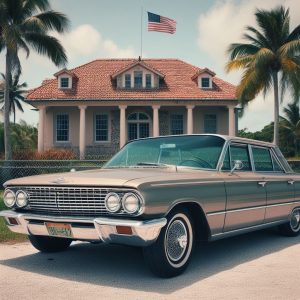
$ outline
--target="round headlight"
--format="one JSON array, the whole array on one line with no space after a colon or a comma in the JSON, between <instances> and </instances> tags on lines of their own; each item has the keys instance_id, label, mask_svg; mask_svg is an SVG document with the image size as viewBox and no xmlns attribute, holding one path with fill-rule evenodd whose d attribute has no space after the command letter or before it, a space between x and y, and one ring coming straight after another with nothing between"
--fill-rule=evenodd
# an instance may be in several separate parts
<instances>
[{"instance_id":1,"label":"round headlight","mask_svg":"<svg viewBox=\"0 0 300 300\"><path fill-rule=\"evenodd\" d=\"M137 195L136 195L133 193L126 193L124 196L122 201L124 210L128 213L135 213L139 211L141 205L140 200Z\"/></svg>"},{"instance_id":2,"label":"round headlight","mask_svg":"<svg viewBox=\"0 0 300 300\"><path fill-rule=\"evenodd\" d=\"M22 191L18 191L16 195L16 205L20 208L21 208L25 207L28 203L27 195L26 193Z\"/></svg>"},{"instance_id":3,"label":"round headlight","mask_svg":"<svg viewBox=\"0 0 300 300\"><path fill-rule=\"evenodd\" d=\"M9 208L11 208L15 205L16 199L15 193L14 192L10 190L6 190L4 193L4 197L3 197L5 205Z\"/></svg>"},{"instance_id":4,"label":"round headlight","mask_svg":"<svg viewBox=\"0 0 300 300\"><path fill-rule=\"evenodd\" d=\"M111 212L116 212L120 210L121 206L121 200L118 194L116 193L108 193L105 199L105 204L107 209Z\"/></svg>"}]
</instances>

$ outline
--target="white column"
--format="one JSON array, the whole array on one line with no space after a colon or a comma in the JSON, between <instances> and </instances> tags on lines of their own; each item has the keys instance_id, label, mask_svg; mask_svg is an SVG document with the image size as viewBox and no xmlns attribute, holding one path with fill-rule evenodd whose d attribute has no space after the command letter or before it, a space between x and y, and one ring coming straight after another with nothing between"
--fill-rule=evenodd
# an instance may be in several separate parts
<instances>
[{"instance_id":1,"label":"white column","mask_svg":"<svg viewBox=\"0 0 300 300\"><path fill-rule=\"evenodd\" d=\"M126 141L126 110L127 106L125 105L121 105L119 106L120 112L120 148L121 148L125 145Z\"/></svg>"},{"instance_id":2,"label":"white column","mask_svg":"<svg viewBox=\"0 0 300 300\"><path fill-rule=\"evenodd\" d=\"M235 136L235 116L234 107L232 106L228 106L228 130L229 128L228 132L229 136Z\"/></svg>"},{"instance_id":3,"label":"white column","mask_svg":"<svg viewBox=\"0 0 300 300\"><path fill-rule=\"evenodd\" d=\"M41 106L39 109L39 116L38 133L38 151L40 152L44 150L44 130L45 116L46 108L45 106Z\"/></svg>"},{"instance_id":4,"label":"white column","mask_svg":"<svg viewBox=\"0 0 300 300\"><path fill-rule=\"evenodd\" d=\"M187 110L187 134L193 134L193 110L195 106L193 105L190 105L186 106Z\"/></svg>"},{"instance_id":5,"label":"white column","mask_svg":"<svg viewBox=\"0 0 300 300\"><path fill-rule=\"evenodd\" d=\"M80 159L84 159L85 157L86 139L85 134L86 136L86 123L85 118L86 110L87 106L83 105L78 106L78 107L80 110L80 121L79 140L79 145Z\"/></svg>"},{"instance_id":6,"label":"white column","mask_svg":"<svg viewBox=\"0 0 300 300\"><path fill-rule=\"evenodd\" d=\"M159 135L159 110L160 106L156 105L154 105L152 106L153 112L153 137L158 137Z\"/></svg>"}]
</instances>

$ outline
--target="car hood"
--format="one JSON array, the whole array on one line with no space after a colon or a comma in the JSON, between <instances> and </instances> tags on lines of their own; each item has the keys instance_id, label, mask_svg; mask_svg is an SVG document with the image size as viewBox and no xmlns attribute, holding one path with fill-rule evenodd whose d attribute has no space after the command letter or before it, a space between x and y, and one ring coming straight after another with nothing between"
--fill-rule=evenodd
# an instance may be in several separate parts
<instances>
[{"instance_id":1,"label":"car hood","mask_svg":"<svg viewBox=\"0 0 300 300\"><path fill-rule=\"evenodd\" d=\"M140 168L99 169L83 171L51 174L33 176L14 179L10 180L5 183L5 186L61 186L108 186L113 187L118 186L137 187L141 184L148 182L158 182L196 179L207 180L216 180L216 177L219 177L219 173L214 171L195 170L187 169L178 169L175 167L160 168L148 167L138 167Z\"/></svg>"},{"instance_id":2,"label":"car hood","mask_svg":"<svg viewBox=\"0 0 300 300\"><path fill-rule=\"evenodd\" d=\"M36 185L42 185L51 186L56 185L79 186L123 186L128 182L136 179L140 179L148 177L158 176L160 174L172 173L176 172L176 168L152 168L147 167L143 168L132 168L104 169L97 169L84 171L80 171L61 173L49 174L32 176L14 179L10 180L5 183L5 186L10 186L25 185L29 186Z\"/></svg>"}]
</instances>

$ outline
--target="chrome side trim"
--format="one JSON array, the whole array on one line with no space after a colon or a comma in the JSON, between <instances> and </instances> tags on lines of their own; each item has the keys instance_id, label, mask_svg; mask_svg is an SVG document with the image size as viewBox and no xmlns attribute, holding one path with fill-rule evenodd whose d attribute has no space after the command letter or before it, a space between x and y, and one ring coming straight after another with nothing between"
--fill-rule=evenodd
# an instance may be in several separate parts
<instances>
[{"instance_id":1,"label":"chrome side trim","mask_svg":"<svg viewBox=\"0 0 300 300\"><path fill-rule=\"evenodd\" d=\"M67 223L71 225L74 240L101 241L107 243L111 243L124 244L138 246L147 246L153 243L158 237L162 228L166 225L168 219L164 218L140 221L127 219L99 218L88 218L73 217L49 216L20 213L13 211L0 211L0 217L4 217L6 220L8 228L12 231L24 234L40 235L45 236L50 236L46 226L45 222ZM120 234L117 232L116 226L126 226L131 227L132 235ZM19 225L13 225L9 223L8 218L15 218Z\"/></svg>"},{"instance_id":2,"label":"chrome side trim","mask_svg":"<svg viewBox=\"0 0 300 300\"><path fill-rule=\"evenodd\" d=\"M184 185L201 184L211 184L224 183L224 179L223 181L190 181L186 182L164 183L151 184L152 187L165 186Z\"/></svg>"},{"instance_id":3,"label":"chrome side trim","mask_svg":"<svg viewBox=\"0 0 300 300\"><path fill-rule=\"evenodd\" d=\"M264 209L272 207L284 206L288 205L292 205L299 204L300 206L300 201L296 201L292 202L288 202L275 204L250 207L238 209L234 209L222 211L207 213L207 216L219 215L220 214L232 213L244 211L251 210L262 209L262 208Z\"/></svg>"},{"instance_id":4,"label":"chrome side trim","mask_svg":"<svg viewBox=\"0 0 300 300\"><path fill-rule=\"evenodd\" d=\"M234 236L245 233L262 229L271 227L282 224L288 222L288 220L282 220L278 221L272 222L262 224L234 230L226 232L220 233L215 234L211 236L210 240L213 241L229 237Z\"/></svg>"}]
</instances>

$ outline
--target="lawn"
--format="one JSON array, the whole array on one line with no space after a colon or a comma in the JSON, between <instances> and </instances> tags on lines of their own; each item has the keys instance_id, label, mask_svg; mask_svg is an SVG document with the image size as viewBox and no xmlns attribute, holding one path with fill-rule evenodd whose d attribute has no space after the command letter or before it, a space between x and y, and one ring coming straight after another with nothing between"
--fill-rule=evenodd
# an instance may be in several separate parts
<instances>
[{"instance_id":1,"label":"lawn","mask_svg":"<svg viewBox=\"0 0 300 300\"><path fill-rule=\"evenodd\" d=\"M7 227L5 223L4 218L1 217L0 220L0 243L7 242L11 243L22 242L27 240L27 236L25 235L17 234L10 231ZM4 204L3 199L3 191L0 191L0 211L3 210L7 209Z\"/></svg>"}]
</instances>

